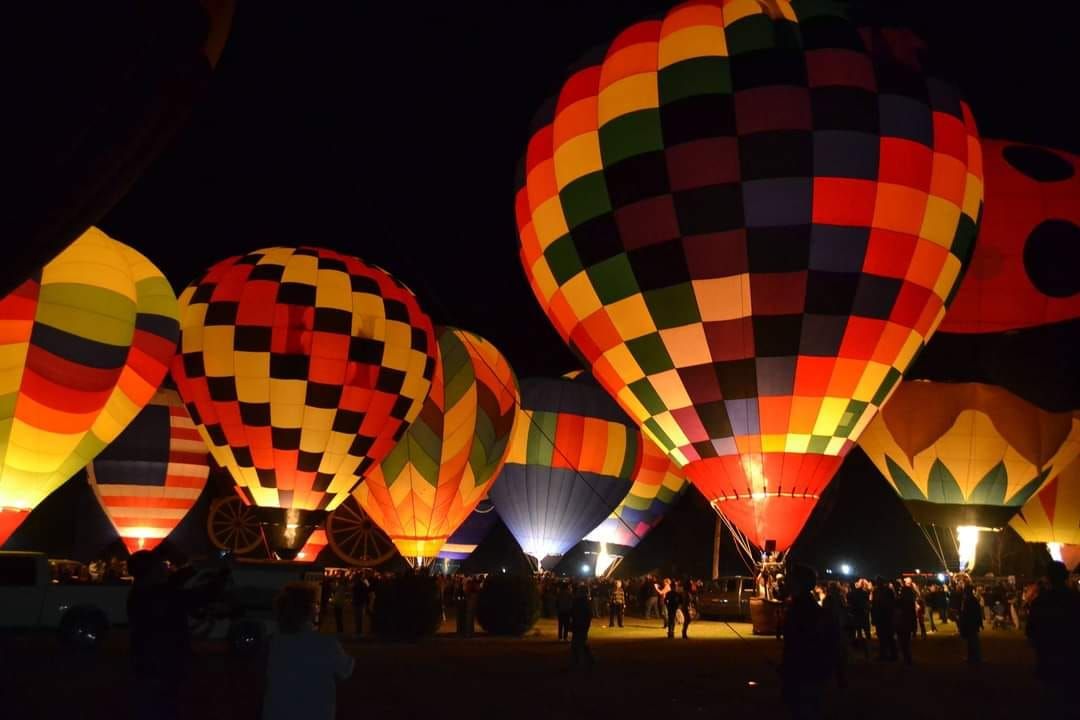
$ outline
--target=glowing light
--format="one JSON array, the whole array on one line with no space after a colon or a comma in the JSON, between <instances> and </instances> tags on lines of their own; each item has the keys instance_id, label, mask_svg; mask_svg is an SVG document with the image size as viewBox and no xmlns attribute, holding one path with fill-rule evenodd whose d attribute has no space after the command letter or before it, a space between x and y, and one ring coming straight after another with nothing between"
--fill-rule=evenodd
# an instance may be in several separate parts
<instances>
[{"instance_id":1,"label":"glowing light","mask_svg":"<svg viewBox=\"0 0 1080 720\"><path fill-rule=\"evenodd\" d=\"M749 455L741 457L740 461L742 465L745 476L750 485L751 491L751 496L753 500L760 500L766 498L767 480L764 475L762 461L758 458Z\"/></svg>"},{"instance_id":2,"label":"glowing light","mask_svg":"<svg viewBox=\"0 0 1080 720\"><path fill-rule=\"evenodd\" d=\"M608 554L606 542L600 542L600 551L597 557L595 569L595 577L604 577L618 557Z\"/></svg>"},{"instance_id":3,"label":"glowing light","mask_svg":"<svg viewBox=\"0 0 1080 720\"><path fill-rule=\"evenodd\" d=\"M1063 562L1062 555L1062 543L1058 542L1048 542L1046 544L1047 550L1053 560L1059 562Z\"/></svg>"},{"instance_id":4,"label":"glowing light","mask_svg":"<svg viewBox=\"0 0 1080 720\"><path fill-rule=\"evenodd\" d=\"M748 687L757 687L757 682L752 680L747 682Z\"/></svg>"},{"instance_id":5,"label":"glowing light","mask_svg":"<svg viewBox=\"0 0 1080 720\"><path fill-rule=\"evenodd\" d=\"M284 536L284 540L287 546L293 546L296 540L297 531L299 528L299 512L295 509L290 509L286 511L285 518L286 522Z\"/></svg>"},{"instance_id":6,"label":"glowing light","mask_svg":"<svg viewBox=\"0 0 1080 720\"><path fill-rule=\"evenodd\" d=\"M844 575L852 575L852 569L851 565L845 563L841 565L841 573Z\"/></svg>"},{"instance_id":7,"label":"glowing light","mask_svg":"<svg viewBox=\"0 0 1080 720\"><path fill-rule=\"evenodd\" d=\"M959 526L957 530L959 564L961 571L970 571L974 568L979 532L979 528L972 526Z\"/></svg>"},{"instance_id":8,"label":"glowing light","mask_svg":"<svg viewBox=\"0 0 1080 720\"><path fill-rule=\"evenodd\" d=\"M582 564L581 569L582 573L586 573L586 575L589 571L589 566L587 563L583 563L585 564Z\"/></svg>"},{"instance_id":9,"label":"glowing light","mask_svg":"<svg viewBox=\"0 0 1080 720\"><path fill-rule=\"evenodd\" d=\"M301 551L297 555L297 559L300 560L304 560L306 557L306 553Z\"/></svg>"},{"instance_id":10,"label":"glowing light","mask_svg":"<svg viewBox=\"0 0 1080 720\"><path fill-rule=\"evenodd\" d=\"M946 580L946 575L943 573L937 573L937 578L939 582L944 583Z\"/></svg>"}]
</instances>

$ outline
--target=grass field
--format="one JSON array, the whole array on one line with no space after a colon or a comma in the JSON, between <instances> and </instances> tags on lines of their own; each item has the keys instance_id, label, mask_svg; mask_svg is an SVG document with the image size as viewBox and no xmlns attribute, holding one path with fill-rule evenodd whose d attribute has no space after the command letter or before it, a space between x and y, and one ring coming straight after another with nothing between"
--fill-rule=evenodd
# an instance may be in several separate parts
<instances>
[{"instance_id":1,"label":"grass field","mask_svg":"<svg viewBox=\"0 0 1080 720\"><path fill-rule=\"evenodd\" d=\"M748 625L700 621L691 626L690 640L667 639L657 622L629 618L624 629L608 629L597 620L589 639L597 662L591 673L570 668L569 645L556 642L554 621L542 620L531 635L520 639L477 637L465 640L453 636L450 624L441 635L414 645L345 640L345 647L358 660L355 675L339 687L339 718L612 718L787 717L779 698L777 670L781 644L774 639L752 637ZM828 718L996 718L1019 713L1034 700L1033 657L1020 632L990 631L984 634L985 665L975 670L965 665L963 644L950 624L946 630L914 643L915 665L883 664L852 656L847 690L830 690ZM95 656L63 651L47 636L6 638L0 668L0 705L4 718L127 718L129 714L126 692L130 671L123 633L112 633L106 648ZM254 718L257 712L258 664L229 657L216 649L199 647L183 715L200 720Z\"/></svg>"}]
</instances>

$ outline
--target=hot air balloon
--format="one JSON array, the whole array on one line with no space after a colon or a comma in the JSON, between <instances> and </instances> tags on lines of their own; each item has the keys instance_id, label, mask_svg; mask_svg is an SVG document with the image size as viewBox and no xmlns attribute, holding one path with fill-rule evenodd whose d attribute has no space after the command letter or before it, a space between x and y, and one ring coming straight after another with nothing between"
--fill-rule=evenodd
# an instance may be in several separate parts
<instances>
[{"instance_id":1,"label":"hot air balloon","mask_svg":"<svg viewBox=\"0 0 1080 720\"><path fill-rule=\"evenodd\" d=\"M276 555L292 559L325 514L346 499L362 474L384 458L419 412L434 370L435 343L431 323L411 292L385 272L347 255L324 249L274 247L221 261L180 295L181 349L172 366L176 386L214 459L228 470L244 503L255 505Z\"/></svg>"},{"instance_id":2,"label":"hot air balloon","mask_svg":"<svg viewBox=\"0 0 1080 720\"><path fill-rule=\"evenodd\" d=\"M6 103L22 109L11 118L16 124L4 166L10 177L19 179L5 205L6 231L19 241L5 245L5 263L0 275L0 297L37 271L119 201L186 122L192 108L209 84L212 70L223 50L234 11L232 0L181 0L151 4L132 2L76 4L61 11L32 3L22 7L18 23L32 31L14 34L15 43L24 35L34 46L16 54L26 61L7 86Z\"/></svg>"},{"instance_id":3,"label":"hot air balloon","mask_svg":"<svg viewBox=\"0 0 1080 720\"><path fill-rule=\"evenodd\" d=\"M87 466L88 480L109 519L130 551L154 548L171 532L193 506L206 484L210 469L208 452L176 390L161 388L121 434Z\"/></svg>"},{"instance_id":4,"label":"hot air balloon","mask_svg":"<svg viewBox=\"0 0 1080 720\"><path fill-rule=\"evenodd\" d=\"M1080 418L1072 413L1049 413L1000 388L976 383L937 383L926 381L903 381L886 406L868 426L860 439L860 446L897 491L917 523L925 527L958 528L960 563L967 569L972 565L979 529L1001 529L1050 477L1065 468L1080 452Z\"/></svg>"},{"instance_id":5,"label":"hot air balloon","mask_svg":"<svg viewBox=\"0 0 1080 720\"><path fill-rule=\"evenodd\" d=\"M437 335L438 351L432 386L419 415L394 449L365 475L365 481L353 492L358 502L376 524L385 531L408 561L419 567L433 562L450 535L461 525L485 495L501 469L516 418L517 384L511 367L495 347L481 337L454 328L441 328Z\"/></svg>"},{"instance_id":6,"label":"hot air balloon","mask_svg":"<svg viewBox=\"0 0 1080 720\"><path fill-rule=\"evenodd\" d=\"M499 519L493 503L488 498L481 500L465 520L450 536L440 550L438 557L448 566L450 561L466 560L487 536Z\"/></svg>"},{"instance_id":7,"label":"hot air balloon","mask_svg":"<svg viewBox=\"0 0 1080 720\"><path fill-rule=\"evenodd\" d=\"M1070 570L1074 570L1080 560L1080 459L1075 459L1050 480L1034 497L1030 499L1010 521L1010 525L1025 542L1045 543L1053 559L1066 562Z\"/></svg>"},{"instance_id":8,"label":"hot air balloon","mask_svg":"<svg viewBox=\"0 0 1080 720\"><path fill-rule=\"evenodd\" d=\"M92 227L45 267L0 302L0 546L6 541L32 508L92 460L119 435L153 397L175 351L178 332L176 298L166 279L148 259Z\"/></svg>"},{"instance_id":9,"label":"hot air balloon","mask_svg":"<svg viewBox=\"0 0 1080 720\"><path fill-rule=\"evenodd\" d=\"M838 4L734 1L680 4L660 20L637 23L613 40L601 64L575 73L563 86L549 122L530 138L516 204L521 260L536 297L558 332L629 415L686 470L687 477L758 547L790 547L843 458L940 321L971 250L982 200L980 142L969 110L951 87L890 56L888 42L868 45Z\"/></svg>"},{"instance_id":10,"label":"hot air balloon","mask_svg":"<svg viewBox=\"0 0 1080 720\"><path fill-rule=\"evenodd\" d=\"M1066 411L1080 408L1080 295L1080 181L1080 157L1062 151L998 140L984 142L985 209L970 267L933 341L912 368L908 377L945 381L980 382L1001 386L1047 410Z\"/></svg>"},{"instance_id":11,"label":"hot air balloon","mask_svg":"<svg viewBox=\"0 0 1080 720\"><path fill-rule=\"evenodd\" d=\"M521 405L504 468L489 493L501 517L525 553L542 566L545 557L563 555L614 510L630 491L632 475L640 462L641 446L639 431L606 393L587 374L573 379L528 379L521 381Z\"/></svg>"},{"instance_id":12,"label":"hot air balloon","mask_svg":"<svg viewBox=\"0 0 1080 720\"><path fill-rule=\"evenodd\" d=\"M590 550L598 554L596 569L597 575L605 575L615 569L617 561L633 548L660 522L667 511L688 487L684 472L670 458L667 454L647 438L641 437L642 459L634 475L630 491L616 509L599 525L584 538Z\"/></svg>"}]
</instances>

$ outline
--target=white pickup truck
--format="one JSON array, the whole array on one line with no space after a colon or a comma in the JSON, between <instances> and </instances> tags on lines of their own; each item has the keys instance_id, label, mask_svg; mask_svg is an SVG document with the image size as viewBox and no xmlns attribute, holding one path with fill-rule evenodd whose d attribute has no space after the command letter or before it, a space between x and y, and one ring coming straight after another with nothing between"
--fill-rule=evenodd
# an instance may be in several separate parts
<instances>
[{"instance_id":1,"label":"white pickup truck","mask_svg":"<svg viewBox=\"0 0 1080 720\"><path fill-rule=\"evenodd\" d=\"M85 646L96 646L111 626L127 624L126 603L130 585L122 583L117 584L62 582L53 575L59 563L50 560L45 554L30 552L0 552L0 630L16 629L21 630L41 629L56 630L65 642Z\"/></svg>"}]
</instances>

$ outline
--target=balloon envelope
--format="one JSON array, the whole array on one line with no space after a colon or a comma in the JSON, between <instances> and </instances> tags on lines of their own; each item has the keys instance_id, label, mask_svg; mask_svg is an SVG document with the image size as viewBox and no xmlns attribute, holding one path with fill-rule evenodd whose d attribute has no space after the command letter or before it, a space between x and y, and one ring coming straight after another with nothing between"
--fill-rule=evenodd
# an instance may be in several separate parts
<instances>
[{"instance_id":1,"label":"balloon envelope","mask_svg":"<svg viewBox=\"0 0 1080 720\"><path fill-rule=\"evenodd\" d=\"M263 518L294 554L319 521L321 513L336 508L354 487L361 475L387 454L419 412L434 369L435 344L431 323L411 292L385 272L350 256L324 249L274 247L223 260L181 293L181 349L172 366L179 392L216 462L228 469L244 501L260 506Z\"/></svg>"},{"instance_id":2,"label":"balloon envelope","mask_svg":"<svg viewBox=\"0 0 1080 720\"><path fill-rule=\"evenodd\" d=\"M8 293L108 212L169 144L210 82L212 67L223 48L231 26L233 2L224 0L177 0L159 3L123 2L75 4L61 11L34 3L21 6L18 21L33 31L21 33L34 44L22 57L27 67L13 74L4 96L9 106L23 109L13 118L19 125L4 164L9 177L17 178L14 198L5 203L6 229L19 241L5 245L5 264L0 273L0 297Z\"/></svg>"},{"instance_id":3,"label":"balloon envelope","mask_svg":"<svg viewBox=\"0 0 1080 720\"><path fill-rule=\"evenodd\" d=\"M464 521L447 540L440 550L437 558L445 560L463 560L469 557L476 548L487 536L498 521L499 517L492 502L485 498L476 507Z\"/></svg>"},{"instance_id":4,"label":"balloon envelope","mask_svg":"<svg viewBox=\"0 0 1080 720\"><path fill-rule=\"evenodd\" d=\"M507 361L491 343L473 334L447 327L438 330L437 360L431 389L420 413L401 440L380 464L373 466L353 494L372 520L391 538L403 556L410 559L437 557L443 544L486 495L502 466L517 415L518 392L516 379Z\"/></svg>"},{"instance_id":5,"label":"balloon envelope","mask_svg":"<svg viewBox=\"0 0 1080 720\"><path fill-rule=\"evenodd\" d=\"M688 487L685 473L653 442L643 435L641 439L642 449L642 459L633 477L630 491L612 514L586 536L584 540L632 550L662 519L664 515Z\"/></svg>"},{"instance_id":6,"label":"balloon envelope","mask_svg":"<svg viewBox=\"0 0 1080 720\"><path fill-rule=\"evenodd\" d=\"M206 484L210 468L207 448L175 390L161 389L123 432L87 468L89 481L103 509L129 550L153 549L176 527L195 503Z\"/></svg>"},{"instance_id":7,"label":"balloon envelope","mask_svg":"<svg viewBox=\"0 0 1080 720\"><path fill-rule=\"evenodd\" d=\"M0 509L0 531L10 534L29 510L81 469L114 440L152 398L175 351L178 332L176 298L166 279L148 259L93 227L48 264L39 275L25 282L0 302ZM0 545L8 536L0 534Z\"/></svg>"},{"instance_id":8,"label":"balloon envelope","mask_svg":"<svg viewBox=\"0 0 1080 720\"><path fill-rule=\"evenodd\" d=\"M1020 509L1009 523L1025 542L1058 543L1065 545L1080 545L1080 459L1074 459L1070 464L1049 480L1045 486Z\"/></svg>"},{"instance_id":9,"label":"balloon envelope","mask_svg":"<svg viewBox=\"0 0 1080 720\"><path fill-rule=\"evenodd\" d=\"M889 55L889 45L868 45L838 4L771 2L688 3L672 9L660 20L636 24L613 40L601 65L579 71L565 82L549 121L530 139L516 209L523 267L538 300L557 330L617 401L686 472L691 481L757 545L773 540L780 551L791 544L846 453L940 321L972 247L982 199L981 154L972 115L953 89Z\"/></svg>"},{"instance_id":10,"label":"balloon envelope","mask_svg":"<svg viewBox=\"0 0 1080 720\"><path fill-rule=\"evenodd\" d=\"M972 383L945 384L922 381L903 382L894 395L862 435L860 446L897 491L918 523L945 526L971 526L1000 529L1035 493L1049 477L1063 470L1080 452L1080 418L1073 413L1049 413L998 387Z\"/></svg>"},{"instance_id":11,"label":"balloon envelope","mask_svg":"<svg viewBox=\"0 0 1080 720\"><path fill-rule=\"evenodd\" d=\"M505 466L489 493L501 517L525 553L541 561L546 557L564 554L614 510L630 490L632 476L640 460L640 433L609 396L587 375L574 379L529 379L521 381L521 405Z\"/></svg>"}]
</instances>

